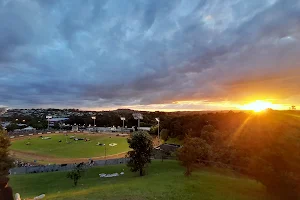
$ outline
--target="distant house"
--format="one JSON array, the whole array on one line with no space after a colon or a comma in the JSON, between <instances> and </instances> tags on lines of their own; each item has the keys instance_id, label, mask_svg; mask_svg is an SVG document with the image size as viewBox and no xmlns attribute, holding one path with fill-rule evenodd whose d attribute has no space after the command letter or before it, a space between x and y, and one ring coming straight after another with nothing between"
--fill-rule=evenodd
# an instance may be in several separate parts
<instances>
[{"instance_id":1,"label":"distant house","mask_svg":"<svg viewBox=\"0 0 300 200\"><path fill-rule=\"evenodd\" d=\"M4 129L5 128L11 124L10 122L2 122L1 125Z\"/></svg>"},{"instance_id":2,"label":"distant house","mask_svg":"<svg viewBox=\"0 0 300 200\"><path fill-rule=\"evenodd\" d=\"M21 123L17 124L17 126L22 127L27 126L27 124L19 124Z\"/></svg>"},{"instance_id":3,"label":"distant house","mask_svg":"<svg viewBox=\"0 0 300 200\"><path fill-rule=\"evenodd\" d=\"M55 126L55 124L60 123L69 119L70 118L53 118L49 119L49 126Z\"/></svg>"},{"instance_id":4,"label":"distant house","mask_svg":"<svg viewBox=\"0 0 300 200\"><path fill-rule=\"evenodd\" d=\"M73 127L72 125L72 131L78 131L79 129L78 130L78 125L74 125Z\"/></svg>"},{"instance_id":5,"label":"distant house","mask_svg":"<svg viewBox=\"0 0 300 200\"><path fill-rule=\"evenodd\" d=\"M143 131L150 131L151 127L139 127L136 129Z\"/></svg>"},{"instance_id":6,"label":"distant house","mask_svg":"<svg viewBox=\"0 0 300 200\"><path fill-rule=\"evenodd\" d=\"M36 130L37 129L30 126L27 127L20 130L27 132L31 132Z\"/></svg>"}]
</instances>

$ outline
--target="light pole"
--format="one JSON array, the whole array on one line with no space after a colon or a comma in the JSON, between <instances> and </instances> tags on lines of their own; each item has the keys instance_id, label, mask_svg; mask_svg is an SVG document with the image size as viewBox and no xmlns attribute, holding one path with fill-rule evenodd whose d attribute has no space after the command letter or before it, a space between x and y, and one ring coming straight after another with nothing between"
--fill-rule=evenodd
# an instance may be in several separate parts
<instances>
[{"instance_id":1,"label":"light pole","mask_svg":"<svg viewBox=\"0 0 300 200\"><path fill-rule=\"evenodd\" d=\"M94 128L96 126L95 123L96 117L94 116L92 117L91 117L94 121Z\"/></svg>"},{"instance_id":2,"label":"light pole","mask_svg":"<svg viewBox=\"0 0 300 200\"><path fill-rule=\"evenodd\" d=\"M46 116L46 118L48 121L48 129L49 131L50 120L52 117L53 116L48 115L50 116Z\"/></svg>"},{"instance_id":3,"label":"light pole","mask_svg":"<svg viewBox=\"0 0 300 200\"><path fill-rule=\"evenodd\" d=\"M159 126L159 122L160 122L159 118L155 118L158 123L158 138L160 141L160 137Z\"/></svg>"},{"instance_id":4,"label":"light pole","mask_svg":"<svg viewBox=\"0 0 300 200\"><path fill-rule=\"evenodd\" d=\"M138 120L138 130L140 127L140 120L143 119L143 115L140 113L134 113L132 114L135 120Z\"/></svg>"},{"instance_id":5,"label":"light pole","mask_svg":"<svg viewBox=\"0 0 300 200\"><path fill-rule=\"evenodd\" d=\"M122 129L122 134L124 130L124 125L125 117L124 117L119 118L122 120L123 124Z\"/></svg>"}]
</instances>

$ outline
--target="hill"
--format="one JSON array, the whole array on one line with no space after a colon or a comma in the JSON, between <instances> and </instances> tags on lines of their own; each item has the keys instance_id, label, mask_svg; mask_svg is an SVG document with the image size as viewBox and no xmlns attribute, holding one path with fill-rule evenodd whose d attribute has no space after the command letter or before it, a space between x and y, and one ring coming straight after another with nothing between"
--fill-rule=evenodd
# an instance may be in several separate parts
<instances>
[{"instance_id":1,"label":"hill","mask_svg":"<svg viewBox=\"0 0 300 200\"><path fill-rule=\"evenodd\" d=\"M16 175L11 177L10 185L12 186L15 193L19 192L22 198L31 198L45 192L46 196L45 200L51 200L55 199L60 200L85 199L93 200L94 199L104 199L108 200L125 199L141 200L146 199L185 199L218 200L252 200L267 199L266 193L264 187L258 182L230 173L211 171L213 170L202 169L196 172L190 177L183 176L184 169L178 165L177 161L154 161L148 168L148 175L141 177L136 174L129 172L127 167L123 165L102 167L93 168L86 171L84 176L79 182L79 186L73 188L71 180L66 179L66 172L56 172L40 174L20 175ZM120 172L125 168L125 175L112 178L99 178L98 173L109 173Z\"/></svg>"}]
</instances>

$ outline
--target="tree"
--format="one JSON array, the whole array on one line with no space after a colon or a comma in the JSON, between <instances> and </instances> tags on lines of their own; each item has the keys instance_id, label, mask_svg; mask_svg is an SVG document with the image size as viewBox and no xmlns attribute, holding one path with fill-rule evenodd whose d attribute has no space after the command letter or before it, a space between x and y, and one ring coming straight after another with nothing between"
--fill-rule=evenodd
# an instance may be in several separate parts
<instances>
[{"instance_id":1,"label":"tree","mask_svg":"<svg viewBox=\"0 0 300 200\"><path fill-rule=\"evenodd\" d=\"M207 144L206 141L200 138L195 138L188 136L184 139L184 143L183 147L178 150L178 155L177 153L178 158L181 163L186 169L185 175L187 176L191 175L191 172L201 163L207 164L210 154L210 145Z\"/></svg>"},{"instance_id":2,"label":"tree","mask_svg":"<svg viewBox=\"0 0 300 200\"><path fill-rule=\"evenodd\" d=\"M16 123L12 123L10 124L9 124L6 128L8 132L13 131L16 129L20 128L19 127Z\"/></svg>"},{"instance_id":3,"label":"tree","mask_svg":"<svg viewBox=\"0 0 300 200\"><path fill-rule=\"evenodd\" d=\"M299 163L300 159L299 154L294 153L298 151L298 145L289 143L284 144L281 140L280 143L274 144L273 146L267 147L262 151L257 153L257 155L252 157L248 166L247 171L247 175L259 181L266 186L266 188L269 192L275 196L280 197L280 199L300 199L300 165Z\"/></svg>"},{"instance_id":4,"label":"tree","mask_svg":"<svg viewBox=\"0 0 300 200\"><path fill-rule=\"evenodd\" d=\"M204 132L208 132L213 133L215 130L214 126L210 125L207 125L203 126L203 127L201 131Z\"/></svg>"},{"instance_id":5,"label":"tree","mask_svg":"<svg viewBox=\"0 0 300 200\"><path fill-rule=\"evenodd\" d=\"M7 132L1 129L0 130L0 180L1 180L6 177L9 173L9 169L13 167L13 159L9 156L9 152L8 149L10 145L10 141L7 135Z\"/></svg>"},{"instance_id":6,"label":"tree","mask_svg":"<svg viewBox=\"0 0 300 200\"><path fill-rule=\"evenodd\" d=\"M158 133L158 125L153 125L155 126L151 126L149 133L151 135L157 135Z\"/></svg>"},{"instance_id":7,"label":"tree","mask_svg":"<svg viewBox=\"0 0 300 200\"><path fill-rule=\"evenodd\" d=\"M82 169L82 164L78 164L73 170L67 173L67 178L72 179L75 187L76 185L77 187L78 180L82 177L82 173L85 171Z\"/></svg>"},{"instance_id":8,"label":"tree","mask_svg":"<svg viewBox=\"0 0 300 200\"><path fill-rule=\"evenodd\" d=\"M166 141L167 140L169 135L169 131L167 129L163 129L160 133L161 137L162 140Z\"/></svg>"},{"instance_id":9,"label":"tree","mask_svg":"<svg viewBox=\"0 0 300 200\"><path fill-rule=\"evenodd\" d=\"M144 171L146 164L151 162L151 159L150 159L153 148L153 144L151 136L146 132L139 131L134 133L133 133L131 137L127 139L129 146L129 147L134 150L128 152L127 157L130 158L130 159L127 165L133 173L139 171L141 177L142 175L143 177L145 170Z\"/></svg>"}]
</instances>

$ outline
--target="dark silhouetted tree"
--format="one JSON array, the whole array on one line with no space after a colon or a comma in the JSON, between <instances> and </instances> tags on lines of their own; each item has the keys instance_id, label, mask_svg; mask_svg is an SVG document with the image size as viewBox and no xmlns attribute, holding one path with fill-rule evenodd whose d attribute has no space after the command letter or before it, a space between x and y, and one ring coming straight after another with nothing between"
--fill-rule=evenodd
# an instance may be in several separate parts
<instances>
[{"instance_id":1,"label":"dark silhouetted tree","mask_svg":"<svg viewBox=\"0 0 300 200\"><path fill-rule=\"evenodd\" d=\"M134 150L128 152L127 157L130 158L130 159L127 165L133 173L139 171L141 177L145 174L145 166L152 161L150 159L153 148L153 144L151 136L146 132L139 131L134 133L130 136L132 137L128 138L129 147Z\"/></svg>"},{"instance_id":2,"label":"dark silhouetted tree","mask_svg":"<svg viewBox=\"0 0 300 200\"><path fill-rule=\"evenodd\" d=\"M1 129L0 130L0 180L6 177L9 173L9 169L13 167L13 160L9 155L9 151L8 149L10 145L10 141L7 135L7 132Z\"/></svg>"}]
</instances>

